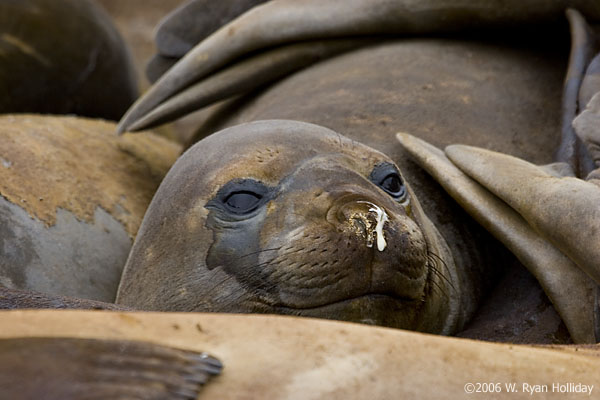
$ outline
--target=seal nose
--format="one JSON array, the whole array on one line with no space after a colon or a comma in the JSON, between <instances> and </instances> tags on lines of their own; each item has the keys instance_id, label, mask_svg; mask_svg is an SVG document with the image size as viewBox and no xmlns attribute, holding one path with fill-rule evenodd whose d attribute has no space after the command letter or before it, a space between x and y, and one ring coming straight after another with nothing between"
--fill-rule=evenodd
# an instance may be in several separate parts
<instances>
[{"instance_id":1,"label":"seal nose","mask_svg":"<svg viewBox=\"0 0 600 400\"><path fill-rule=\"evenodd\" d=\"M384 229L385 223L389 221L389 217L384 209L372 202L365 200L355 200L344 203L337 211L337 220L357 235L365 239L367 247L371 248L375 242L379 251L384 251L387 245L383 229Z\"/></svg>"}]
</instances>

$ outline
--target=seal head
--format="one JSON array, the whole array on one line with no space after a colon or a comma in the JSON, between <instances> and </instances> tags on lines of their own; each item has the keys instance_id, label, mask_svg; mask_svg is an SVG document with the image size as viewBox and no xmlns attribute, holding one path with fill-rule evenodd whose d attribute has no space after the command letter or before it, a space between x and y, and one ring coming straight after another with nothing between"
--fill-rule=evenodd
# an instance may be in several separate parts
<instances>
[{"instance_id":1,"label":"seal head","mask_svg":"<svg viewBox=\"0 0 600 400\"><path fill-rule=\"evenodd\" d=\"M123 275L117 301L130 306L156 310L275 313L337 319L449 334L455 327L459 290L454 263L441 236L423 213L417 200L394 162L383 154L325 128L306 123L273 120L249 123L226 129L203 140L191 148L178 160L157 192L146 215Z\"/></svg>"}]
</instances>

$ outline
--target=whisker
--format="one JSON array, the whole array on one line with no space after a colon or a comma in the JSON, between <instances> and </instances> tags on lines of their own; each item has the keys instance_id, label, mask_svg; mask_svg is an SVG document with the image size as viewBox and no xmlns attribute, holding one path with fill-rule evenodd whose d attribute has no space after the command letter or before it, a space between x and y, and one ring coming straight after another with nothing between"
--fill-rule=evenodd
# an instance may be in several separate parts
<instances>
[{"instance_id":1,"label":"whisker","mask_svg":"<svg viewBox=\"0 0 600 400\"><path fill-rule=\"evenodd\" d=\"M215 282L211 288L211 289L204 293L204 297L209 297L214 294L215 291L223 286L225 283L234 278L235 277L229 274L224 278L219 281L220 282Z\"/></svg>"},{"instance_id":2,"label":"whisker","mask_svg":"<svg viewBox=\"0 0 600 400\"><path fill-rule=\"evenodd\" d=\"M277 251L281 249L282 247L281 245L280 247L268 249L263 249L253 252L240 256L235 260L237 260L254 255L256 255L260 254L264 252L271 251Z\"/></svg>"},{"instance_id":3,"label":"whisker","mask_svg":"<svg viewBox=\"0 0 600 400\"><path fill-rule=\"evenodd\" d=\"M435 265L432 265L433 268L436 268L436 270L440 277L447 282L450 287L455 291L456 291L456 287L454 285L449 279L448 277L441 273L441 271L437 270L436 265L441 264L446 271L447 272L449 272L448 266L444 260L436 254L432 252L428 252L428 256L430 256L433 258L432 260Z\"/></svg>"},{"instance_id":4,"label":"whisker","mask_svg":"<svg viewBox=\"0 0 600 400\"><path fill-rule=\"evenodd\" d=\"M452 283L445 277L437 267L438 262L444 262L438 257L433 257L433 253L429 253L427 259L428 260L427 264L431 272L436 276L448 283L451 288L455 291L457 290ZM433 286L439 290L441 294L443 294L447 299L451 296L440 283L432 279L430 281Z\"/></svg>"},{"instance_id":5,"label":"whisker","mask_svg":"<svg viewBox=\"0 0 600 400\"><path fill-rule=\"evenodd\" d=\"M433 281L430 281L432 285L432 290L437 289L444 297L449 298L449 295L445 289L437 282L432 280Z\"/></svg>"}]
</instances>

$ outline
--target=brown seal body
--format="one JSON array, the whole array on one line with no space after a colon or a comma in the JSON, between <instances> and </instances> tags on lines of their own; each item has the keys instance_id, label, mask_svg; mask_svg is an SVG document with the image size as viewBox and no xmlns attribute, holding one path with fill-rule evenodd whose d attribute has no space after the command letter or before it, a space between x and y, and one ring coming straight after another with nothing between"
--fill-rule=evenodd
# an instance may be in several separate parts
<instances>
[{"instance_id":1,"label":"brown seal body","mask_svg":"<svg viewBox=\"0 0 600 400\"><path fill-rule=\"evenodd\" d=\"M464 274L460 287L464 316L471 315L486 290L486 280L493 276L494 266L503 265L505 259L496 256L502 248L481 231L459 208L410 158L394 140L397 131L409 131L441 147L456 142L471 143L516 155L540 163L549 162L560 139L560 101L566 60L561 48L547 49L537 36L527 39L492 37L487 42L463 39L425 39L393 40L355 50L312 66L262 91L225 105L208 121L200 135L240 123L257 120L282 118L311 122L330 128L352 140L383 152L398 166L403 178L410 186L424 211L450 249L452 263ZM176 206L185 213L201 211L207 213L191 219L206 233L191 235L181 230L188 222L168 223L172 232L162 238L158 233L167 223L148 222L132 254L121 284L119 301L127 305L144 308L225 311L300 312L274 307L247 307L244 303L248 286L217 268L205 268L210 262L210 247L217 243L238 243L235 238L210 236L218 227L210 224L205 203L209 198L202 194L203 202ZM248 252L264 252L250 260L243 253L233 252L226 258L213 261L224 270L237 265L244 270L249 264L255 269L253 288L263 282L267 290L275 285L258 273L273 274L269 267L274 250L283 243L272 244L262 238L258 246L250 247ZM234 171L240 180L247 176L250 164L232 160L228 167L220 163L227 158L219 150L217 159L207 155L215 148L202 141L195 148L197 161L206 166L211 159L215 166L203 167L232 179L225 171ZM247 133L246 140L262 147L252 162L260 165L265 157L279 157L268 141L259 140ZM193 202L201 196L196 193L181 194L178 189L161 201L162 188L154 203L168 205L181 196ZM308 254L295 265L300 271L319 271L319 259ZM182 181L180 185L190 185L190 179L205 175L206 171L198 166L198 171L171 177ZM288 209L289 218L310 217L311 211L308 205L299 212L294 206ZM269 232L283 241L292 239L284 234L280 221ZM246 154L245 145L222 144L226 149L238 155ZM319 316L344 319L344 312L331 308ZM304 286L314 285L315 292L331 292L327 285L320 287L317 278ZM282 273L282 278L275 286L283 291L285 279L293 279L294 273ZM394 326L418 328L413 319ZM185 255L188 248L196 247L199 256ZM311 178L316 186L324 179L318 173ZM155 208L150 208L147 218L158 222L159 217L152 217ZM317 240L316 250L329 248ZM558 329L559 319L554 315L554 329ZM208 243L197 242L198 237L207 238ZM305 146L299 143L293 146L297 151ZM212 187L203 182L191 186ZM186 260L193 260L191 266L183 266ZM230 299L238 295L238 306ZM546 301L541 307L552 310ZM367 320L352 316L349 320ZM176 242L166 237L180 237ZM176 256L168 255L174 247ZM182 238L193 237L193 243ZM230 250L221 245L224 254ZM143 255L142 248L150 248ZM360 158L358 150L353 157Z\"/></svg>"},{"instance_id":2,"label":"brown seal body","mask_svg":"<svg viewBox=\"0 0 600 400\"><path fill-rule=\"evenodd\" d=\"M135 138L118 138L113 135L114 124L104 121L70 117L58 117L21 114L0 117L0 250L0 286L10 288L112 302L114 299L121 272L145 210L162 178L178 154L179 148L164 139L151 135Z\"/></svg>"},{"instance_id":3,"label":"brown seal body","mask_svg":"<svg viewBox=\"0 0 600 400\"><path fill-rule=\"evenodd\" d=\"M439 228L448 239L463 236L452 225L460 213L446 205L452 202L395 141L396 132L408 132L441 148L454 143L466 143L510 154L540 164L551 162L553 154L560 140L560 105L566 60L560 49L544 49L537 40L519 45L513 42L500 43L450 39L414 39L392 41L363 48L322 62L295 74L268 88L222 108L202 129L200 135L229 126L255 120L282 118L309 122L324 126L384 153L397 163L407 181L411 183L426 213Z\"/></svg>"},{"instance_id":4,"label":"brown seal body","mask_svg":"<svg viewBox=\"0 0 600 400\"><path fill-rule=\"evenodd\" d=\"M481 342L342 322L280 316L178 313L117 313L113 312L32 310L0 313L4 325L0 333L0 338L39 336L42 329L44 336L57 338L72 337L117 340L142 340L158 344L201 352L206 350L221 360L224 366L223 374L206 385L199 398L234 400L239 398L272 400L285 398L300 399L373 399L416 398L430 400L466 399L465 384L473 382L516 382L517 394L502 390L486 397L496 400L526 400L536 396L522 390L522 383L548 385L548 393L552 390L552 383L575 382L594 387L590 398L596 398L600 378L597 372L600 367L600 346L529 346ZM59 368L49 368L41 375L45 377L52 373L60 374ZM115 365L116 375L124 372L120 366ZM66 356L59 353L61 361Z\"/></svg>"},{"instance_id":5,"label":"brown seal body","mask_svg":"<svg viewBox=\"0 0 600 400\"><path fill-rule=\"evenodd\" d=\"M205 133L226 126L259 119L289 118L323 125L385 153L397 163L406 179L412 186L427 215L450 243L471 243L465 247L471 251L490 252L490 242L483 237L467 238L473 231L462 229L467 218L438 185L430 180L394 140L395 132L409 132L442 148L452 143L466 143L510 154L540 164L551 162L560 140L560 113L563 82L568 52L567 42L562 48L547 49L540 39L532 36L514 40L509 38L486 41L451 39L427 39L399 40L363 48L317 64L259 92L226 106L207 124ZM551 303L545 299L542 290L530 280L520 280L498 289L497 299L504 299L507 286L512 293L520 291L514 298L524 300L516 307L531 310L507 321L504 316L495 324L487 323L479 328L477 337L497 340L562 342L567 335ZM546 333L529 335L532 320L545 327ZM498 262L505 271L511 261L503 260ZM483 285L473 291L487 291ZM498 304L486 309L499 309Z\"/></svg>"},{"instance_id":6,"label":"brown seal body","mask_svg":"<svg viewBox=\"0 0 600 400\"><path fill-rule=\"evenodd\" d=\"M475 287L481 286L481 266L487 262L480 253L464 250L469 242L451 243L445 240L423 212L419 202L392 159L379 152L327 129L307 123L272 120L239 125L208 137L186 152L176 163L159 188L149 208L123 274L117 298L118 303L140 309L197 311L278 313L337 319L448 334L461 328L475 309Z\"/></svg>"},{"instance_id":7,"label":"brown seal body","mask_svg":"<svg viewBox=\"0 0 600 400\"><path fill-rule=\"evenodd\" d=\"M137 83L130 54L112 21L100 6L89 0L24 0L20 1L4 1L0 3L0 113L29 112L64 114L73 114L117 120L137 96Z\"/></svg>"}]
</instances>

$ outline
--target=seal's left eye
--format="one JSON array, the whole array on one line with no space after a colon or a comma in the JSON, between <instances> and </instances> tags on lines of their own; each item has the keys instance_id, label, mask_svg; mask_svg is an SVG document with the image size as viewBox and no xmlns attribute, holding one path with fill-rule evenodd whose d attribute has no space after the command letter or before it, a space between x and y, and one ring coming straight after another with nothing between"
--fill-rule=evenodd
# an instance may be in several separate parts
<instances>
[{"instance_id":1,"label":"seal's left eye","mask_svg":"<svg viewBox=\"0 0 600 400\"><path fill-rule=\"evenodd\" d=\"M369 178L374 184L378 186L391 196L397 201L403 203L406 199L408 194L407 193L406 187L397 169L393 163L384 162L375 166L369 177Z\"/></svg>"},{"instance_id":2,"label":"seal's left eye","mask_svg":"<svg viewBox=\"0 0 600 400\"><path fill-rule=\"evenodd\" d=\"M224 202L230 211L237 213L247 213L255 210L259 204L263 197L259 194L248 191L241 191L237 192L233 192L227 196Z\"/></svg>"},{"instance_id":3,"label":"seal's left eye","mask_svg":"<svg viewBox=\"0 0 600 400\"><path fill-rule=\"evenodd\" d=\"M394 197L400 197L405 193L405 188L399 175L394 173L389 175L384 178L380 185L384 190Z\"/></svg>"}]
</instances>

